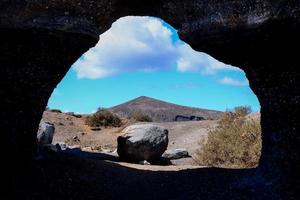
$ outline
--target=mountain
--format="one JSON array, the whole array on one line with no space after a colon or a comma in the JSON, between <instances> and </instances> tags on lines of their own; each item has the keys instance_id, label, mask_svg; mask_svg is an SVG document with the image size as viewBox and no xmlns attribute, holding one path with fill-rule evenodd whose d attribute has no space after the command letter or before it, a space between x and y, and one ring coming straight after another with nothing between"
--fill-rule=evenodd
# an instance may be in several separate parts
<instances>
[{"instance_id":1,"label":"mountain","mask_svg":"<svg viewBox=\"0 0 300 200\"><path fill-rule=\"evenodd\" d=\"M151 117L154 122L159 122L182 121L198 120L207 119L218 119L222 113L219 111L196 108L178 105L171 103L148 97L142 96L122 104L109 108L108 110L122 117L126 117L126 118L130 117L137 112L141 112Z\"/></svg>"}]
</instances>

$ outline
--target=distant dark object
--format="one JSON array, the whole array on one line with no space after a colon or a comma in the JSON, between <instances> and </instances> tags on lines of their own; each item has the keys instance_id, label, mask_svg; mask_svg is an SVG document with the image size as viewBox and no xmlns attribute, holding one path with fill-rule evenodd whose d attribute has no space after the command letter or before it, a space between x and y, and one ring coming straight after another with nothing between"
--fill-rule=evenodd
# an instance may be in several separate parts
<instances>
[{"instance_id":1,"label":"distant dark object","mask_svg":"<svg viewBox=\"0 0 300 200\"><path fill-rule=\"evenodd\" d=\"M194 116L188 116L178 115L176 116L174 121L198 121L205 120L205 119L204 117Z\"/></svg>"},{"instance_id":2,"label":"distant dark object","mask_svg":"<svg viewBox=\"0 0 300 200\"><path fill-rule=\"evenodd\" d=\"M51 109L48 111L58 113L62 113L62 111L58 109Z\"/></svg>"},{"instance_id":3,"label":"distant dark object","mask_svg":"<svg viewBox=\"0 0 300 200\"><path fill-rule=\"evenodd\" d=\"M99 127L92 127L91 130L94 131L101 131L101 128Z\"/></svg>"},{"instance_id":4,"label":"distant dark object","mask_svg":"<svg viewBox=\"0 0 300 200\"><path fill-rule=\"evenodd\" d=\"M104 107L103 107L99 107L98 106L97 111L104 111L108 109Z\"/></svg>"},{"instance_id":5,"label":"distant dark object","mask_svg":"<svg viewBox=\"0 0 300 200\"><path fill-rule=\"evenodd\" d=\"M76 114L73 112L67 112L66 114L77 118L81 118L82 116L83 115L77 114Z\"/></svg>"}]
</instances>

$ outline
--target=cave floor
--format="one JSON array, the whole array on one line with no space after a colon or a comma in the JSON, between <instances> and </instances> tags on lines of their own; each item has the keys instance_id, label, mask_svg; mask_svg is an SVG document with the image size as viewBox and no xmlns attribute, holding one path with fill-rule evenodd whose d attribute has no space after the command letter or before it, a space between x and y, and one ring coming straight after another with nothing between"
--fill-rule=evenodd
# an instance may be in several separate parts
<instances>
[{"instance_id":1,"label":"cave floor","mask_svg":"<svg viewBox=\"0 0 300 200\"><path fill-rule=\"evenodd\" d=\"M115 161L102 155L89 153L90 155L81 156L75 155L67 155L56 153L44 159L34 161L30 170L25 173L17 174L13 182L14 199L118 199L238 199L248 193L245 197L247 199L257 199L255 193L263 188L255 187L250 190L245 188L234 191L234 197L232 191L232 183L236 181L238 176L242 181L244 176L255 176L256 169L248 169L240 170L228 169L204 168L193 166L151 166L131 164Z\"/></svg>"}]
</instances>

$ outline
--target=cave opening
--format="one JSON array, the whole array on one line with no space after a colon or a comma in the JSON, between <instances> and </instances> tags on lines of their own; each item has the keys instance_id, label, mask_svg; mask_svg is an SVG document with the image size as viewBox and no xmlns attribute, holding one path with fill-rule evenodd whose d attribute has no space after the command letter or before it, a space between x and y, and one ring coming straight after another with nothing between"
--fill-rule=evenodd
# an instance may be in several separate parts
<instances>
[{"instance_id":1,"label":"cave opening","mask_svg":"<svg viewBox=\"0 0 300 200\"><path fill-rule=\"evenodd\" d=\"M77 60L52 94L42 120L54 125L55 129L53 144L59 144L61 149L70 149L74 152L80 151L104 154L104 159L118 160L117 147L117 139L125 128L131 125L143 123L155 124L166 128L169 133L169 141L167 151L173 153L184 149L185 156L172 160L166 164L234 168L252 168L258 166L261 150L261 136L259 102L249 86L247 78L241 69L220 62L208 55L194 50L180 39L175 29L159 18L130 16L118 19L108 31L100 35L100 40L96 46L92 48ZM102 122L108 117L116 116L121 123L112 124L106 124ZM96 118L100 116L102 121L98 123ZM157 162L162 166L166 162Z\"/></svg>"},{"instance_id":2,"label":"cave opening","mask_svg":"<svg viewBox=\"0 0 300 200\"><path fill-rule=\"evenodd\" d=\"M298 196L299 186L298 164L300 158L298 149L299 139L299 66L298 52L293 50L299 46L299 3L295 1L229 1L203 1L199 0L183 1L105 1L17 1L4 1L0 3L1 48L1 113L3 140L6 146L4 167L5 165L11 178L8 182L12 186L18 199L57 199L61 198L90 199L97 197L104 199L120 199L120 194L131 199L142 197L149 199L209 199L294 199ZM51 160L33 160L36 150L36 132L42 114L52 91L70 67L84 52L97 43L99 34L107 30L114 20L126 15L151 15L163 18L179 30L180 37L198 51L206 52L223 62L238 66L246 72L251 87L257 96L261 106L261 120L263 144L260 166L253 170L231 170L215 169L185 170L181 172L148 172L121 167L113 163L82 162L82 159L70 159L61 155ZM145 181L148 186L140 185L140 180ZM10 197L14 195L7 189ZM96 69L94 75L100 74ZM20 176L26 174L25 178Z\"/></svg>"}]
</instances>

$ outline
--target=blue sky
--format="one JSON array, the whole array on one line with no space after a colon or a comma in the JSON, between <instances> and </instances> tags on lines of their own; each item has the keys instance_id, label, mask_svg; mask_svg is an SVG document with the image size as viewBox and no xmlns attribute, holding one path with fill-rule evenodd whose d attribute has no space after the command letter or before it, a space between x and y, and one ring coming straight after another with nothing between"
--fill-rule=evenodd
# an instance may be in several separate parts
<instances>
[{"instance_id":1,"label":"blue sky","mask_svg":"<svg viewBox=\"0 0 300 200\"><path fill-rule=\"evenodd\" d=\"M110 107L140 96L147 96L183 105L197 107L220 110L224 110L241 105L250 105L255 112L259 110L258 100L250 88L247 80L243 71L237 68L220 62L206 54L194 51L190 46L179 40L176 30L171 27L160 19L148 17L124 17L115 22L110 30L101 35L99 43L82 56L71 68L63 80L54 91L48 103L48 107L80 113L92 113L99 107Z\"/></svg>"}]
</instances>

